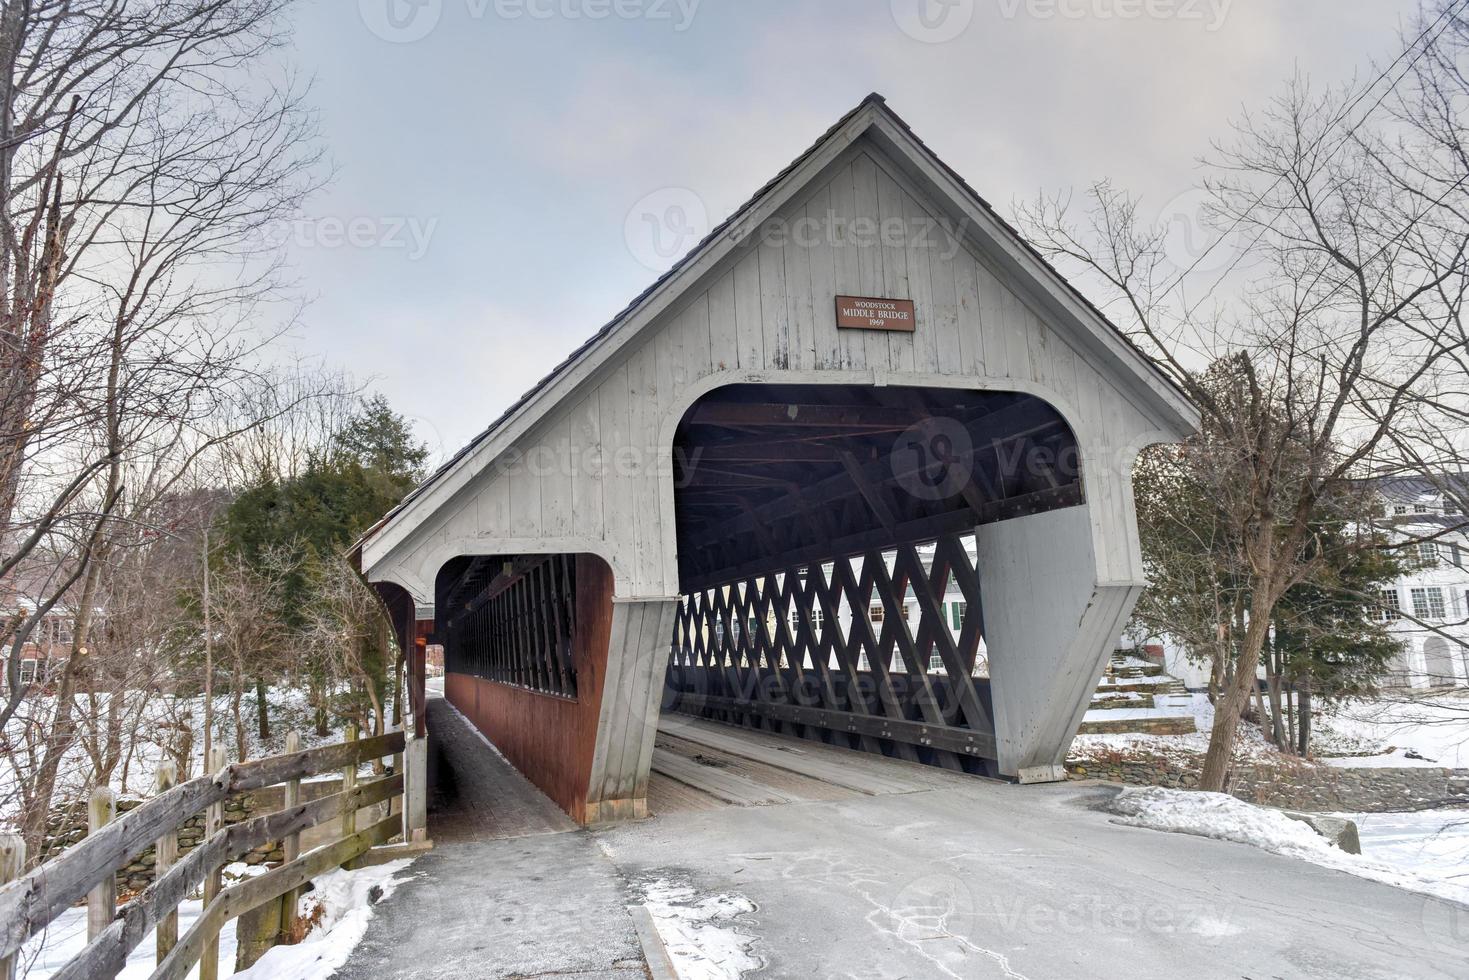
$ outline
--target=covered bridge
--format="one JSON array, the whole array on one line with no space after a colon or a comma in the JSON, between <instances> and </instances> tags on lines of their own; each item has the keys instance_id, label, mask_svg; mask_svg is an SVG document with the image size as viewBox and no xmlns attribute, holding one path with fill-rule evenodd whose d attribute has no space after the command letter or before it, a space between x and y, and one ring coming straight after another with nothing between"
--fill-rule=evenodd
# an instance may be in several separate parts
<instances>
[{"instance_id":1,"label":"covered bridge","mask_svg":"<svg viewBox=\"0 0 1469 980\"><path fill-rule=\"evenodd\" d=\"M526 775L584 825L642 816L659 713L672 711L929 764L1029 782L1062 778L1061 763L1099 675L1144 582L1129 476L1137 453L1148 444L1186 438L1198 417L1181 393L876 97L865 100L384 519L360 544L361 567L389 604L422 684L422 644L430 637L446 649L446 695Z\"/></svg>"}]
</instances>

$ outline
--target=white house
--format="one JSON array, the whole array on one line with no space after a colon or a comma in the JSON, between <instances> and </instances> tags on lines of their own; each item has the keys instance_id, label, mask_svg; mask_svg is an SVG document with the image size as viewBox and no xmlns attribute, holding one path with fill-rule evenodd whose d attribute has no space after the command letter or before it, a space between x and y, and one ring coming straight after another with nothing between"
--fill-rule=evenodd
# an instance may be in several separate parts
<instances>
[{"instance_id":1,"label":"white house","mask_svg":"<svg viewBox=\"0 0 1469 980\"><path fill-rule=\"evenodd\" d=\"M1400 540L1416 561L1415 567L1381 594L1381 605L1374 613L1392 625L1391 631L1404 645L1393 666L1389 680L1399 686L1418 688L1469 686L1469 534L1465 516L1434 482L1420 478L1384 478L1377 483L1384 508L1384 524L1395 539ZM1469 474L1445 476L1444 480L1469 481Z\"/></svg>"}]
</instances>

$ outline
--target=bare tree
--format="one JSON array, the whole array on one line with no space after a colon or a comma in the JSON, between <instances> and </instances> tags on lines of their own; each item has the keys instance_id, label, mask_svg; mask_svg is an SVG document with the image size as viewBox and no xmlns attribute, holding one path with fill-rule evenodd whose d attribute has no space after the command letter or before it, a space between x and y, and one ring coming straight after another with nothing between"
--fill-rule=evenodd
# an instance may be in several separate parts
<instances>
[{"instance_id":1,"label":"bare tree","mask_svg":"<svg viewBox=\"0 0 1469 980\"><path fill-rule=\"evenodd\" d=\"M314 602L301 641L306 655L325 667L330 686L340 692L339 714L354 717L362 729L380 735L388 729L387 705L398 656L381 601L343 556L333 556L317 563L312 572Z\"/></svg>"},{"instance_id":2,"label":"bare tree","mask_svg":"<svg viewBox=\"0 0 1469 980\"><path fill-rule=\"evenodd\" d=\"M237 555L226 554L219 559L212 575L211 618L215 640L216 668L227 676L229 705L237 760L247 759L249 726L246 722L243 707L245 694L255 687L255 677L272 678L283 669L285 657L291 646L284 610L286 583L293 569L283 559L267 562L257 569Z\"/></svg>"},{"instance_id":3,"label":"bare tree","mask_svg":"<svg viewBox=\"0 0 1469 980\"><path fill-rule=\"evenodd\" d=\"M1318 95L1299 80L1263 113L1243 118L1232 141L1216 148L1208 181L1213 219L1243 243L1232 267L1237 298L1203 307L1206 299L1177 287L1187 278L1166 259L1163 230L1139 221L1136 201L1105 183L1094 186L1082 215L1064 197L1048 198L1022 210L1022 221L1045 254L1098 280L1124 330L1183 388L1202 412L1204 433L1186 451L1207 453L1218 470L1219 513L1244 583L1245 607L1222 614L1218 628L1235 631L1232 672L1223 685L1200 785L1220 791L1227 782L1238 720L1256 690L1257 672L1277 606L1288 590L1310 579L1323 565L1312 545L1311 515L1360 476L1391 447L1419 392L1450 385L1465 346L1457 315L1469 287L1469 226L1458 213L1463 182L1440 187L1424 163L1419 178L1394 167L1385 146L1421 161L1451 154L1407 126L1384 131L1363 125L1360 111L1373 88ZM1412 58L1441 41L1446 19L1429 17L1409 46ZM1227 385L1207 384L1205 369L1221 362L1231 366Z\"/></svg>"},{"instance_id":4,"label":"bare tree","mask_svg":"<svg viewBox=\"0 0 1469 980\"><path fill-rule=\"evenodd\" d=\"M274 56L286 37L288 0L6 0L0 7L0 360L0 577L42 548L59 557L55 596L70 595L76 619L71 651L56 685L24 823L28 838L38 836L58 772L77 739L76 702L109 569L123 566L130 536L152 523L154 507L181 490L198 463L259 419L241 408L262 384L258 354L275 333L258 325L292 316L278 255L267 249L269 225L292 216L320 178L313 120L294 81ZM16 653L40 618L33 614L7 624L9 699L0 722L22 712ZM219 420L245 419L233 429Z\"/></svg>"}]
</instances>

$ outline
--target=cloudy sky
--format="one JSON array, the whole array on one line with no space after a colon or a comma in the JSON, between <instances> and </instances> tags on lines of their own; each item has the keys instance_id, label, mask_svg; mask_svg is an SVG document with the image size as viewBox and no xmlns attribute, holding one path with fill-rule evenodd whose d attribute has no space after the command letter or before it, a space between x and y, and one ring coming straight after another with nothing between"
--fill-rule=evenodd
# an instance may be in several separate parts
<instances>
[{"instance_id":1,"label":"cloudy sky","mask_svg":"<svg viewBox=\"0 0 1469 980\"><path fill-rule=\"evenodd\" d=\"M724 217L867 93L879 91L931 146L997 206L1104 178L1143 195L1144 206L1188 233L1199 159L1244 108L1262 105L1297 71L1323 85L1370 78L1402 49L1399 36L1416 9L1411 0L307 0L297 19L295 61L310 78L337 176L289 238L292 259L313 301L292 342L369 382L414 420L436 454L451 453L650 282L659 258L636 216L675 199L690 225Z\"/></svg>"}]
</instances>

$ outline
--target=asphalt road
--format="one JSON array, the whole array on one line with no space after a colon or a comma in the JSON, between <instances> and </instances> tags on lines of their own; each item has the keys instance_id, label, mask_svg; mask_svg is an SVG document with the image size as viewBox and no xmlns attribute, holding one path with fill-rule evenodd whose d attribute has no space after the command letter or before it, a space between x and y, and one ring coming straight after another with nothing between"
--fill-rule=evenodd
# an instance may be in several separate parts
<instances>
[{"instance_id":1,"label":"asphalt road","mask_svg":"<svg viewBox=\"0 0 1469 980\"><path fill-rule=\"evenodd\" d=\"M758 909L735 922L767 964L760 977L1084 979L1088 980L1366 978L1469 978L1469 909L1232 843L1114 825L1096 806L1114 791L1098 786L1013 787L977 782L967 787L846 801L677 815L597 835L604 851L625 876L675 876L703 894L737 893Z\"/></svg>"}]
</instances>

